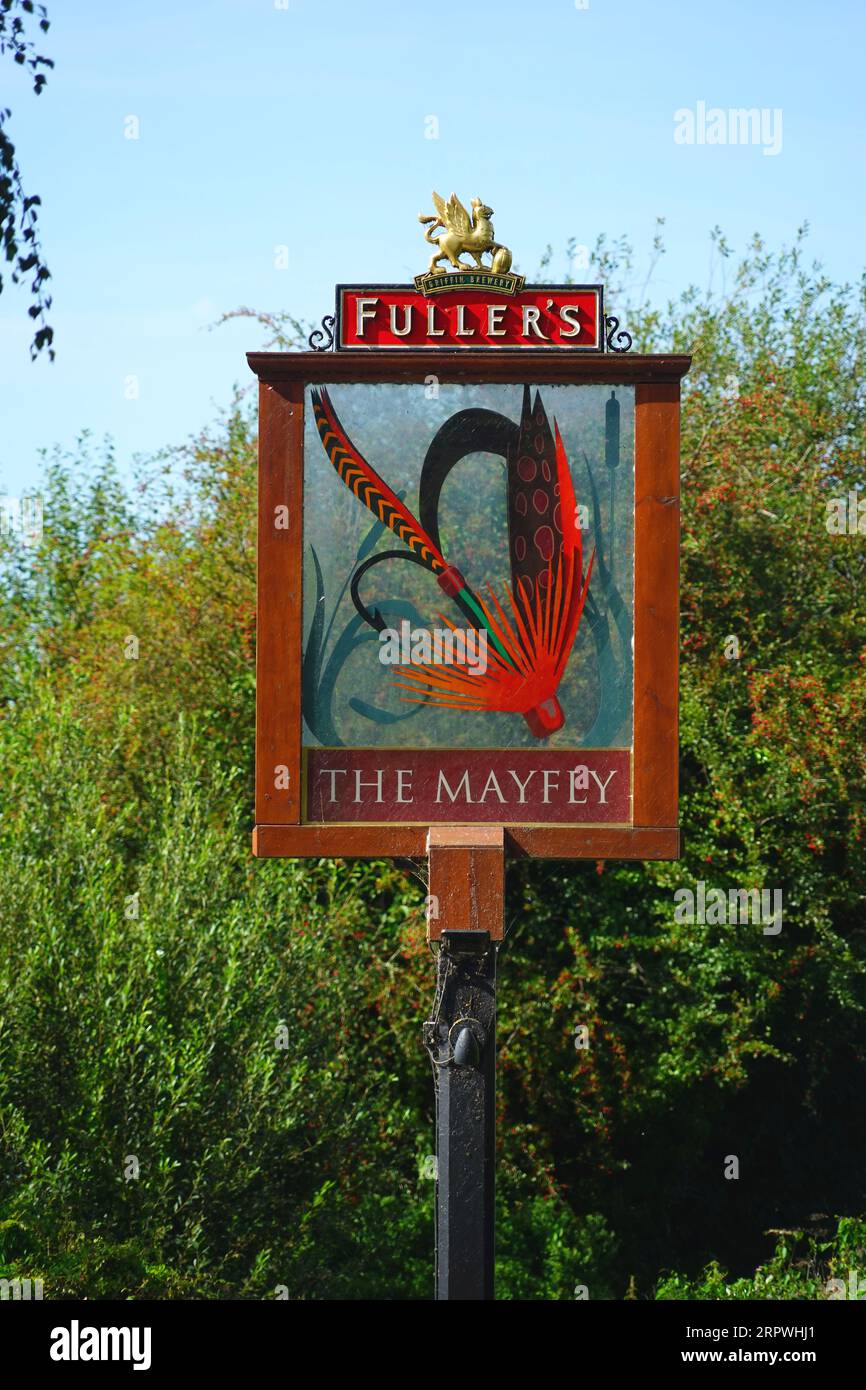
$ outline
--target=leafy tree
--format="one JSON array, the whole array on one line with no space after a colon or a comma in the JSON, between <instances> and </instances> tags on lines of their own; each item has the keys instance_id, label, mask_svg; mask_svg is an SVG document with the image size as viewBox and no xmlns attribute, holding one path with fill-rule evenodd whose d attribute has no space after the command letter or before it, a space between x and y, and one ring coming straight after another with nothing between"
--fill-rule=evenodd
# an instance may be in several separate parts
<instances>
[{"instance_id":1,"label":"leafy tree","mask_svg":"<svg viewBox=\"0 0 866 1390\"><path fill-rule=\"evenodd\" d=\"M0 110L0 242L6 262L12 265L10 276L14 285L30 276L30 291L33 301L27 313L38 323L31 345L31 358L35 359L41 351L47 350L50 360L54 358L53 340L54 333L46 318L53 302L46 285L51 275L44 261L37 229L37 208L42 204L39 195L26 195L14 144L9 137L7 126L11 113L8 107ZM54 68L53 60L37 53L34 42L27 36L28 17L37 18L39 31L48 32L49 26L45 5L35 5L34 0L0 0L0 53L9 53L16 64L29 70L33 77L33 91L39 95L47 79L46 69ZM4 283L0 275L0 293Z\"/></svg>"}]
</instances>

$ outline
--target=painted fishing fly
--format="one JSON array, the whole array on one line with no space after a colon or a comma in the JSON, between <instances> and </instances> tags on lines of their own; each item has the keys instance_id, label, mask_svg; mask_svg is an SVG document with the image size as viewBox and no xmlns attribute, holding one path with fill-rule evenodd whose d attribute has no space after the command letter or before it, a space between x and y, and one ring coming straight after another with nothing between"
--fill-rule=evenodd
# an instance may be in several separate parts
<instances>
[{"instance_id":1,"label":"painted fishing fly","mask_svg":"<svg viewBox=\"0 0 866 1390\"><path fill-rule=\"evenodd\" d=\"M418 665L404 669L397 684L406 700L459 709L522 714L535 738L547 738L566 722L557 692L574 644L589 587L594 554L583 573L582 537L570 469L556 420L552 432L538 391L533 402L526 386L520 424L489 410L470 409L459 412L440 428L424 459L419 489L420 522L352 444L324 387L311 393L315 419L323 447L340 478L366 508L408 547L375 555L353 576L352 595L359 614L381 632L385 623L376 610L368 611L359 598L358 583L366 569L386 559L406 559L427 569L476 630L488 633L488 662L483 674L467 665ZM485 597L471 588L462 574L443 554L439 537L438 506L444 481L459 459L476 452L498 453L507 460L510 582L501 584L501 596L488 583Z\"/></svg>"}]
</instances>

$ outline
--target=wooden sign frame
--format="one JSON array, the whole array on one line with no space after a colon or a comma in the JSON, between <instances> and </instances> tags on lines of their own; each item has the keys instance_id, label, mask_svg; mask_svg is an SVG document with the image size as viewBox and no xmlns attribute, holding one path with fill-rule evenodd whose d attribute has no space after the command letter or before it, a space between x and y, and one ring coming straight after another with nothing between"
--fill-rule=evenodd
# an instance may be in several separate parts
<instances>
[{"instance_id":1,"label":"wooden sign frame","mask_svg":"<svg viewBox=\"0 0 866 1390\"><path fill-rule=\"evenodd\" d=\"M249 353L247 361L259 380L259 447L256 758L256 805L253 853L261 857L422 857L428 853L428 828L419 824L301 824L302 756L301 705L304 395L306 385L364 382L419 383L432 374L446 383L594 384L635 388L633 825L627 826L505 825L505 847L509 856L556 859L673 859L679 856L678 795L679 430L680 382L691 362L687 355L582 355L529 350L508 354L466 350ZM273 522L278 508L285 508L286 525L278 529ZM285 769L276 786L276 768Z\"/></svg>"}]
</instances>

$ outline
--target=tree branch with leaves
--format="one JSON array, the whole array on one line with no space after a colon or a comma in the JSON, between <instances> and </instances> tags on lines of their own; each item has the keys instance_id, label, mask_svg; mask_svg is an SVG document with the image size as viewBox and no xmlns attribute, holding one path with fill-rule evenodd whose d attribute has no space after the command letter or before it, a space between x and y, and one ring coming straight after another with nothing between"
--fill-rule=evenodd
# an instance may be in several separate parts
<instances>
[{"instance_id":1,"label":"tree branch with leaves","mask_svg":"<svg viewBox=\"0 0 866 1390\"><path fill-rule=\"evenodd\" d=\"M15 149L6 129L11 112L9 108L0 108L0 243L5 261L11 264L10 277L13 285L28 280L33 301L27 312L37 325L30 349L33 360L45 349L54 360L53 330L46 320L53 300L47 290L50 273L44 261L37 228L37 208L42 204L38 195L26 195ZM46 69L54 68L53 60L37 53L35 43L28 37L27 24L31 19L43 34L50 28L46 9L32 0L0 0L0 54L10 53L14 62L32 73L34 93L39 96L47 79ZM0 294L3 288L3 278L0 274Z\"/></svg>"}]
</instances>

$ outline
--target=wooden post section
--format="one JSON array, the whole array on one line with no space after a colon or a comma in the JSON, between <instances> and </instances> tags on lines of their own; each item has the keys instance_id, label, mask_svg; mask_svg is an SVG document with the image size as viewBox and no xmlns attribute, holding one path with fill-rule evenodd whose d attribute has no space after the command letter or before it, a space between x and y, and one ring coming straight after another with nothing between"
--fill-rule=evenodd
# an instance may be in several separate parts
<instances>
[{"instance_id":1,"label":"wooden post section","mask_svg":"<svg viewBox=\"0 0 866 1390\"><path fill-rule=\"evenodd\" d=\"M504 876L505 856L504 831L501 826L467 826L431 826L427 838L429 873L428 922L428 940L439 940L443 931L486 931L492 941L502 941L504 926Z\"/></svg>"}]
</instances>

